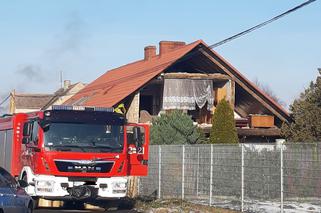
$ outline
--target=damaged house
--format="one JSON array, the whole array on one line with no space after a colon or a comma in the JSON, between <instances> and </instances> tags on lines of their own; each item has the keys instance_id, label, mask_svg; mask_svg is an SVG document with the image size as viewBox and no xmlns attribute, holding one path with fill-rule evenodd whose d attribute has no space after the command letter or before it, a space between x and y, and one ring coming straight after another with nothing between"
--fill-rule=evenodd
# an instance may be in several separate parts
<instances>
[{"instance_id":1,"label":"damaged house","mask_svg":"<svg viewBox=\"0 0 321 213\"><path fill-rule=\"evenodd\" d=\"M65 104L107 107L116 107L122 103L126 106L128 120L132 122L149 122L153 117L169 110L179 109L189 114L192 118L205 132L209 132L211 125L211 119L217 105L222 99L226 99L231 105L234 111L239 138L243 141L252 141L271 142L280 137L280 128L283 122L289 122L290 118L288 112L251 82L221 56L210 48L201 39L190 44L174 41L160 41L159 46L159 51L157 55L156 46L148 46L144 48L144 59L110 70L89 84L83 89L68 100Z\"/></svg>"}]
</instances>

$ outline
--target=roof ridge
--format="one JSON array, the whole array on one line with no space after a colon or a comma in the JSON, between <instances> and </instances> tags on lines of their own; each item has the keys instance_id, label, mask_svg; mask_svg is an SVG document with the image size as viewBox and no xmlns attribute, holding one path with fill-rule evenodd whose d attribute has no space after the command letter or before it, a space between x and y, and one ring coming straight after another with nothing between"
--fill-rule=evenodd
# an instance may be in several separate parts
<instances>
[{"instance_id":1,"label":"roof ridge","mask_svg":"<svg viewBox=\"0 0 321 213\"><path fill-rule=\"evenodd\" d=\"M165 55L173 52L176 51L177 51L183 48L186 48L188 46L192 46L196 44L197 43L204 43L203 40L199 39L200 40L197 40L188 44L181 46L175 48L170 50L169 51L162 54L163 56L167 56ZM159 54L155 56L161 57Z\"/></svg>"},{"instance_id":2,"label":"roof ridge","mask_svg":"<svg viewBox=\"0 0 321 213\"><path fill-rule=\"evenodd\" d=\"M51 93L46 94L34 93L16 93L13 95L18 96L23 96L27 97L34 96L40 96L38 97L43 96L52 96L55 94L49 94Z\"/></svg>"},{"instance_id":3,"label":"roof ridge","mask_svg":"<svg viewBox=\"0 0 321 213\"><path fill-rule=\"evenodd\" d=\"M199 39L200 40L197 40L188 44L186 44L186 45L175 48L167 52L162 54L164 56L166 56L168 54L173 53L173 52L194 44L197 43L204 43L203 40ZM105 74L108 72L113 72L111 71L117 70L124 67L138 63L143 62L149 62L150 60L140 59L141 60L137 60L120 66L106 71ZM151 60L158 58L162 57L158 54L157 55L151 58ZM99 77L99 78L103 76L104 74L103 75ZM98 79L97 77L96 81Z\"/></svg>"}]
</instances>

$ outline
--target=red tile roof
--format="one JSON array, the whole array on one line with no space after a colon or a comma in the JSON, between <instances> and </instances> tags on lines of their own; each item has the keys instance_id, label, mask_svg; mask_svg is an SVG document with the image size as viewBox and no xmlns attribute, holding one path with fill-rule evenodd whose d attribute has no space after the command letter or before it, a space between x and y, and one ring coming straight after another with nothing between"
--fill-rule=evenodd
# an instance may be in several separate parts
<instances>
[{"instance_id":1,"label":"red tile roof","mask_svg":"<svg viewBox=\"0 0 321 213\"><path fill-rule=\"evenodd\" d=\"M161 73L168 67L201 43L205 44L200 40L176 49L161 56L157 55L149 60L142 60L122 66L118 68L108 71L103 75L92 82L66 102L65 104L71 104L89 106L112 107L137 90L143 85Z\"/></svg>"},{"instance_id":2,"label":"red tile roof","mask_svg":"<svg viewBox=\"0 0 321 213\"><path fill-rule=\"evenodd\" d=\"M168 67L174 63L200 44L209 47L202 40L198 40L190 44L178 48L172 51L166 53L161 56L157 55L149 60L140 60L108 71L88 85L71 98L64 104L90 106L112 107L140 88L145 84L164 71ZM210 49L214 55L215 55L224 63L233 70L235 76L248 84L256 93L260 94L278 110L282 112L287 117L289 117L288 112L260 89L252 83L234 67L216 52Z\"/></svg>"}]
</instances>

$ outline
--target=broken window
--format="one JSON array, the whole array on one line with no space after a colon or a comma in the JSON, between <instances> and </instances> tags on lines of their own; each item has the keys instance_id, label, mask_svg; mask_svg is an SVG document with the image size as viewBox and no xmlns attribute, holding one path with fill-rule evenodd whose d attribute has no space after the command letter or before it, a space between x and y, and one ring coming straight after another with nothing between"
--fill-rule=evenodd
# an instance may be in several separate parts
<instances>
[{"instance_id":1,"label":"broken window","mask_svg":"<svg viewBox=\"0 0 321 213\"><path fill-rule=\"evenodd\" d=\"M165 79L164 82L163 105L164 110L176 109L185 110L195 110L197 105L200 109L204 107L207 102L207 110L210 111L213 106L214 102L213 84L212 80L186 79Z\"/></svg>"}]
</instances>

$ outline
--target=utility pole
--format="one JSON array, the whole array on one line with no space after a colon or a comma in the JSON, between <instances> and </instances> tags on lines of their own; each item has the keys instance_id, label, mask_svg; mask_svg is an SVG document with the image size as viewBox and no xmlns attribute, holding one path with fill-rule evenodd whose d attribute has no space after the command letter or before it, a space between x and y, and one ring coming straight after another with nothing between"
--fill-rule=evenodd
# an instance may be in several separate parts
<instances>
[{"instance_id":1,"label":"utility pole","mask_svg":"<svg viewBox=\"0 0 321 213\"><path fill-rule=\"evenodd\" d=\"M60 88L63 88L63 72L61 69L60 74Z\"/></svg>"}]
</instances>

